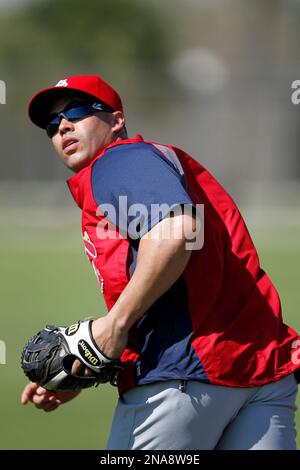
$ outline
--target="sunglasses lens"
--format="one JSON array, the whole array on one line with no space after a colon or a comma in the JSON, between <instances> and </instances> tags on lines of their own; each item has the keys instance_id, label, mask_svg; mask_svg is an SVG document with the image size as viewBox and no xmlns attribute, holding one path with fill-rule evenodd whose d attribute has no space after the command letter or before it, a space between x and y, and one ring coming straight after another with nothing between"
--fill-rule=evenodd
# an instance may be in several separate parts
<instances>
[{"instance_id":1,"label":"sunglasses lens","mask_svg":"<svg viewBox=\"0 0 300 470\"><path fill-rule=\"evenodd\" d=\"M58 130L59 124L51 124L51 123L47 125L46 129L47 135L51 138L56 134Z\"/></svg>"},{"instance_id":2,"label":"sunglasses lens","mask_svg":"<svg viewBox=\"0 0 300 470\"><path fill-rule=\"evenodd\" d=\"M59 125L62 117L71 122L81 119L90 115L98 111L110 112L113 110L106 105L99 103L88 103L84 105L80 104L79 106L76 106L72 103L70 108L70 104L63 112L58 113L52 117L49 123L46 128L47 135L51 138L58 132Z\"/></svg>"},{"instance_id":3,"label":"sunglasses lens","mask_svg":"<svg viewBox=\"0 0 300 470\"><path fill-rule=\"evenodd\" d=\"M52 117L49 123L46 128L47 135L51 138L57 133L62 117L71 122L75 121L87 116L93 112L90 106L84 106L74 106L68 109L68 108L62 112L58 113Z\"/></svg>"},{"instance_id":4,"label":"sunglasses lens","mask_svg":"<svg viewBox=\"0 0 300 470\"><path fill-rule=\"evenodd\" d=\"M59 124L53 124L49 123L46 128L47 135L51 138L55 135L58 131Z\"/></svg>"}]
</instances>

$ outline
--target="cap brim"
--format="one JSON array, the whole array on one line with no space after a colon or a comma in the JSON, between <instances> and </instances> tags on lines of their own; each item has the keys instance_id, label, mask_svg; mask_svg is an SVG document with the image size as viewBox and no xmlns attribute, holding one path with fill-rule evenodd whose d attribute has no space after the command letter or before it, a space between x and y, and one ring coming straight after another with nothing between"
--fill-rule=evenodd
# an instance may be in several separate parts
<instances>
[{"instance_id":1,"label":"cap brim","mask_svg":"<svg viewBox=\"0 0 300 470\"><path fill-rule=\"evenodd\" d=\"M71 95L75 93L79 96L85 96L90 98L97 99L96 97L90 94L73 88L59 87L51 87L43 90L34 95L30 101L28 107L28 113L31 121L39 127L45 129L48 123L48 118L52 107L56 100L66 96Z\"/></svg>"}]
</instances>

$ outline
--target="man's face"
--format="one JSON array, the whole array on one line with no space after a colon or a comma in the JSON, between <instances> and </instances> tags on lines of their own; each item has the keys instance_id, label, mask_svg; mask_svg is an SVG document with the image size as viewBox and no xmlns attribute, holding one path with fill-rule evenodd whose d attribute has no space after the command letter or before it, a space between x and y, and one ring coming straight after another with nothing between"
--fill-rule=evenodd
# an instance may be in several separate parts
<instances>
[{"instance_id":1,"label":"man's face","mask_svg":"<svg viewBox=\"0 0 300 470\"><path fill-rule=\"evenodd\" d=\"M62 117L57 133L51 139L55 149L63 163L70 169L77 172L89 164L98 153L105 147L116 140L115 125L115 113L98 112L73 122L69 121ZM65 97L56 101L51 109L50 114L61 112L73 102L85 103L84 98L70 97Z\"/></svg>"}]
</instances>

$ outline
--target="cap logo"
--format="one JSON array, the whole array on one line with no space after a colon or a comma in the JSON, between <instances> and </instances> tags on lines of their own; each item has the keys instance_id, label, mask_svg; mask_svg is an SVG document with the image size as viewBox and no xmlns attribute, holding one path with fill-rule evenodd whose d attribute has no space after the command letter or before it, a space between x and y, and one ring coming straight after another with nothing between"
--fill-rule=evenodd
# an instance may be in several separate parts
<instances>
[{"instance_id":1,"label":"cap logo","mask_svg":"<svg viewBox=\"0 0 300 470\"><path fill-rule=\"evenodd\" d=\"M99 103L96 102L91 106L95 109L97 109L101 111L103 110L103 106Z\"/></svg>"},{"instance_id":2,"label":"cap logo","mask_svg":"<svg viewBox=\"0 0 300 470\"><path fill-rule=\"evenodd\" d=\"M67 79L62 79L64 80L60 80L55 86L58 87L67 87L69 86L68 83Z\"/></svg>"}]
</instances>

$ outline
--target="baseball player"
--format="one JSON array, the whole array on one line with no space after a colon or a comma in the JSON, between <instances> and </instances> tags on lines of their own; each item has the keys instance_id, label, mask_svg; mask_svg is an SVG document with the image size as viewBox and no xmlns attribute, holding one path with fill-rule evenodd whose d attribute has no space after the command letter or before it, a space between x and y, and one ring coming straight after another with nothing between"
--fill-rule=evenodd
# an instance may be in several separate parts
<instances>
[{"instance_id":1,"label":"baseball player","mask_svg":"<svg viewBox=\"0 0 300 470\"><path fill-rule=\"evenodd\" d=\"M76 76L66 78L34 95L29 104L29 116L35 124L46 131L62 162L75 173L67 182L76 203L82 211L82 235L85 251L95 272L109 312L99 319L79 322L69 327L47 327L28 342L22 355L23 367L31 381L23 390L22 403L30 401L38 408L49 412L78 395L81 389L95 383L109 382L118 384L119 397L106 449L296 449L295 402L299 369L299 334L283 323L279 296L269 277L260 266L258 255L236 204L212 175L199 163L184 151L174 147L146 141L139 135L128 139L122 102L117 92L99 76Z\"/></svg>"}]
</instances>

